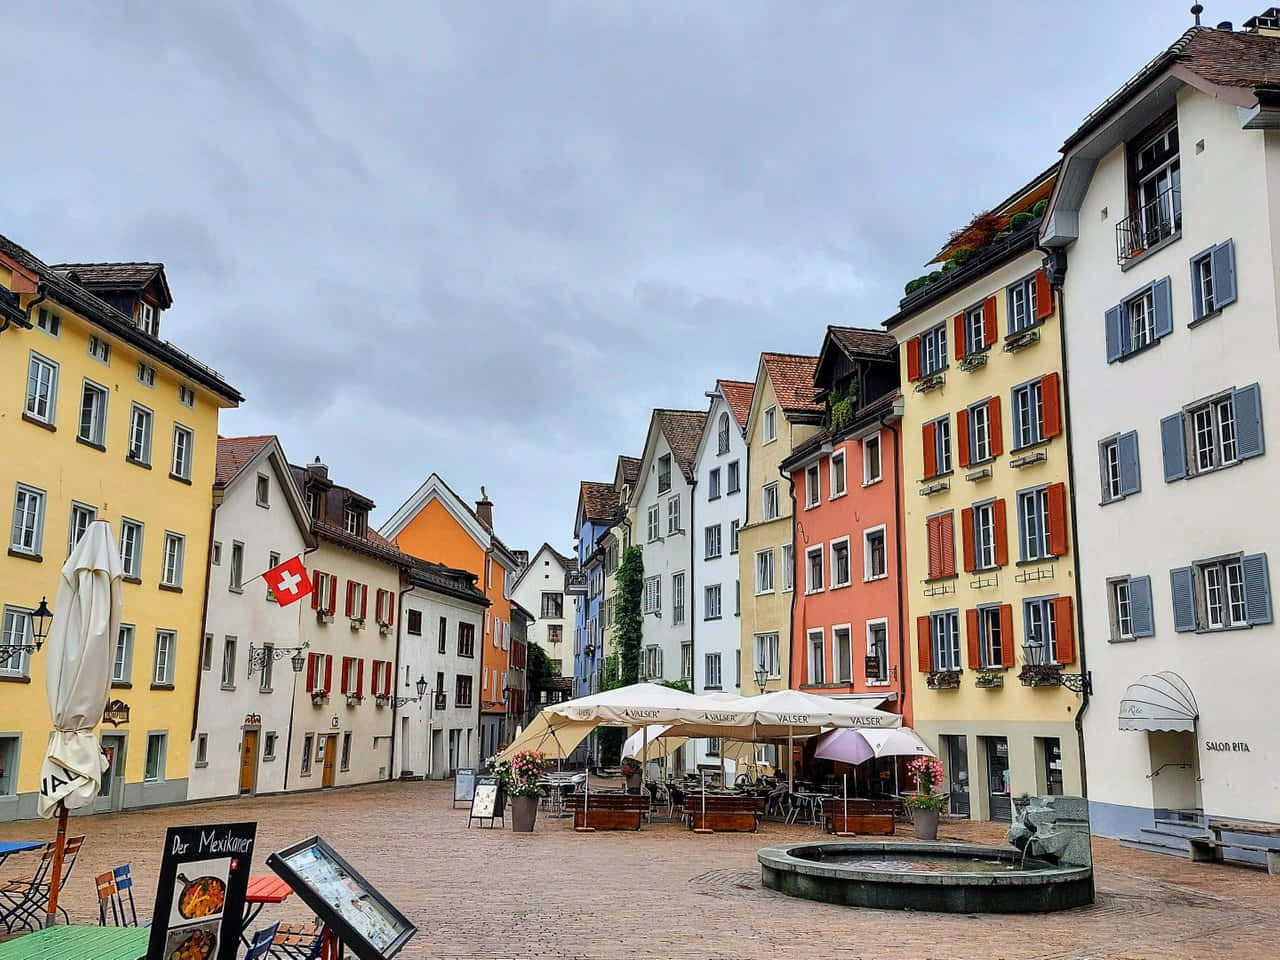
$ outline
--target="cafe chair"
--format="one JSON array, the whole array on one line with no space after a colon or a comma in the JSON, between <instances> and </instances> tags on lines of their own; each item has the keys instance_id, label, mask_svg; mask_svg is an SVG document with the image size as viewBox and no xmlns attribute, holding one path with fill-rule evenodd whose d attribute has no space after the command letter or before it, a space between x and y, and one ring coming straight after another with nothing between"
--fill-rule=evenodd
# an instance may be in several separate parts
<instances>
[{"instance_id":1,"label":"cafe chair","mask_svg":"<svg viewBox=\"0 0 1280 960\"><path fill-rule=\"evenodd\" d=\"M298 924L283 922L276 924L276 932L267 956L281 960L319 960L322 944L323 925L318 919L310 924Z\"/></svg>"},{"instance_id":2,"label":"cafe chair","mask_svg":"<svg viewBox=\"0 0 1280 960\"><path fill-rule=\"evenodd\" d=\"M40 860L32 873L0 882L0 924L4 925L6 933L11 933L19 925L33 931L41 925L41 919L47 906L48 876L54 858L54 844L49 843L40 849Z\"/></svg>"},{"instance_id":3,"label":"cafe chair","mask_svg":"<svg viewBox=\"0 0 1280 960\"><path fill-rule=\"evenodd\" d=\"M263 960L268 957L280 924L278 922L255 932L243 960Z\"/></svg>"},{"instance_id":4,"label":"cafe chair","mask_svg":"<svg viewBox=\"0 0 1280 960\"><path fill-rule=\"evenodd\" d=\"M108 926L108 909L110 912L110 925L121 927L128 926L139 927L134 898L130 864L124 864L98 876L96 880L99 902L99 926Z\"/></svg>"}]
</instances>

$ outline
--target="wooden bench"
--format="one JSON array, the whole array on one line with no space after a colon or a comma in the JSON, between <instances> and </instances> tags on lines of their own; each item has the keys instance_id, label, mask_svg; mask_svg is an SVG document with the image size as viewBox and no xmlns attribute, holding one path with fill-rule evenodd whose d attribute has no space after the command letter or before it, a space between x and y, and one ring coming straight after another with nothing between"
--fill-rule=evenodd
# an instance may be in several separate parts
<instances>
[{"instance_id":1,"label":"wooden bench","mask_svg":"<svg viewBox=\"0 0 1280 960\"><path fill-rule=\"evenodd\" d=\"M893 801L872 800L860 798L854 799L829 798L822 803L826 832L860 834L889 835L894 834L894 820L897 803Z\"/></svg>"},{"instance_id":2,"label":"wooden bench","mask_svg":"<svg viewBox=\"0 0 1280 960\"><path fill-rule=\"evenodd\" d=\"M574 828L590 827L599 830L640 830L643 816L649 809L649 796L643 795L606 793L602 794L592 793L584 807L584 794L574 794L570 798L574 814Z\"/></svg>"},{"instance_id":3,"label":"wooden bench","mask_svg":"<svg viewBox=\"0 0 1280 960\"><path fill-rule=\"evenodd\" d=\"M1280 839L1280 825L1219 820L1210 820L1207 826L1212 838L1193 838L1189 840L1192 862L1225 862L1224 851L1229 848L1265 854L1268 873L1273 876L1280 876L1280 847L1275 847L1228 841L1223 840L1223 833Z\"/></svg>"},{"instance_id":4,"label":"wooden bench","mask_svg":"<svg viewBox=\"0 0 1280 960\"><path fill-rule=\"evenodd\" d=\"M708 795L705 800L699 795L689 794L686 800L685 814L690 828L696 830L705 829L717 832L755 832L757 828L757 805L756 798L749 796Z\"/></svg>"}]
</instances>

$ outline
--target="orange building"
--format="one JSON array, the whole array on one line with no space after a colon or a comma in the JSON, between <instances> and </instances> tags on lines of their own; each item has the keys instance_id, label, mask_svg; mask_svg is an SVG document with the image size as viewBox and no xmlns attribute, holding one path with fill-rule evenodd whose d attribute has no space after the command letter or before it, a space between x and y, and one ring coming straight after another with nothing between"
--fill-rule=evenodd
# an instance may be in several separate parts
<instances>
[{"instance_id":1,"label":"orange building","mask_svg":"<svg viewBox=\"0 0 1280 960\"><path fill-rule=\"evenodd\" d=\"M490 604L484 615L483 634L479 647L481 660L477 725L479 730L480 758L487 759L508 743L524 712L525 686L523 664L517 669L512 664L512 609L511 590L521 566L518 559L493 532L493 505L481 487L481 498L473 508L463 500L434 472L378 531L409 555L473 573Z\"/></svg>"}]
</instances>

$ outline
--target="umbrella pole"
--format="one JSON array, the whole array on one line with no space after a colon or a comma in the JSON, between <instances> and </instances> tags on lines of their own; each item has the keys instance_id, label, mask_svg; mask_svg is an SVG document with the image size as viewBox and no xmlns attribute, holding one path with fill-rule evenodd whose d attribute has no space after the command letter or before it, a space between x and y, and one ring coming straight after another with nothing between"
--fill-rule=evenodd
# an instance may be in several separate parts
<instances>
[{"instance_id":1,"label":"umbrella pole","mask_svg":"<svg viewBox=\"0 0 1280 960\"><path fill-rule=\"evenodd\" d=\"M842 774L843 798L843 821L841 825L844 828L840 831L834 831L838 836L847 837L856 835L848 830L848 811L847 807L848 799L848 772ZM856 777L856 766L855 768L855 779Z\"/></svg>"},{"instance_id":2,"label":"umbrella pole","mask_svg":"<svg viewBox=\"0 0 1280 960\"><path fill-rule=\"evenodd\" d=\"M46 926L56 925L57 919L58 901L65 847L68 812L64 802L60 801L58 805L58 825L48 899Z\"/></svg>"}]
</instances>

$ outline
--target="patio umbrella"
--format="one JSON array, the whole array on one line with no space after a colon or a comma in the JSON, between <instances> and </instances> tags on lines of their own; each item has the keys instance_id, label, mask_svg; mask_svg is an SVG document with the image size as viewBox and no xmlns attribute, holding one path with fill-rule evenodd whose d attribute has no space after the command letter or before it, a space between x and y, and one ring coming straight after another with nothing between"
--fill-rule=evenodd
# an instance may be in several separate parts
<instances>
[{"instance_id":1,"label":"patio umbrella","mask_svg":"<svg viewBox=\"0 0 1280 960\"><path fill-rule=\"evenodd\" d=\"M596 724L592 722L575 721L549 714L545 710L536 716L523 731L516 736L508 746L497 755L498 760L509 760L515 753L525 750L536 750L542 753L546 759L564 760L569 758L578 745L595 729Z\"/></svg>"},{"instance_id":2,"label":"patio umbrella","mask_svg":"<svg viewBox=\"0 0 1280 960\"><path fill-rule=\"evenodd\" d=\"M860 764L874 757L876 752L859 730L851 728L833 730L822 737L815 747L814 754L815 758L824 759L855 765Z\"/></svg>"},{"instance_id":3,"label":"patio umbrella","mask_svg":"<svg viewBox=\"0 0 1280 960\"><path fill-rule=\"evenodd\" d=\"M874 757L899 756L922 756L935 757L936 755L919 737L910 727L900 727L895 729L861 729L857 731L870 746L874 752Z\"/></svg>"},{"instance_id":4,"label":"patio umbrella","mask_svg":"<svg viewBox=\"0 0 1280 960\"><path fill-rule=\"evenodd\" d=\"M895 728L859 729L836 729L825 735L815 745L815 757L857 765L869 759L888 756L934 756L933 751L908 727Z\"/></svg>"},{"instance_id":5,"label":"patio umbrella","mask_svg":"<svg viewBox=\"0 0 1280 960\"><path fill-rule=\"evenodd\" d=\"M686 743L688 738L678 735L678 727L673 735L668 735L673 729L670 725L654 724L637 731L629 736L623 744L621 755L625 757L633 757L643 762L663 759L672 754Z\"/></svg>"},{"instance_id":6,"label":"patio umbrella","mask_svg":"<svg viewBox=\"0 0 1280 960\"><path fill-rule=\"evenodd\" d=\"M63 566L48 643L47 686L53 729L42 768L37 810L42 818L59 817L47 911L49 924L55 923L68 811L91 804L98 793L102 774L107 765L94 730L103 715L109 695L112 648L121 620L121 567L118 550L108 521L93 521Z\"/></svg>"}]
</instances>

